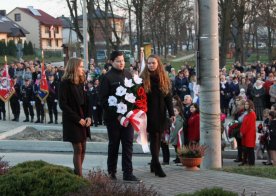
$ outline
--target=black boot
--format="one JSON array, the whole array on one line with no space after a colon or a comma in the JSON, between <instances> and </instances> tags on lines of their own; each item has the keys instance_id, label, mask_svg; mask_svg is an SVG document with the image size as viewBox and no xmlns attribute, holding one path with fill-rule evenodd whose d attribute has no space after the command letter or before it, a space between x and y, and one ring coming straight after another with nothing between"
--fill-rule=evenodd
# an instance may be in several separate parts
<instances>
[{"instance_id":1,"label":"black boot","mask_svg":"<svg viewBox=\"0 0 276 196\"><path fill-rule=\"evenodd\" d=\"M3 120L4 121L6 121L6 117L4 113Z\"/></svg>"},{"instance_id":2,"label":"black boot","mask_svg":"<svg viewBox=\"0 0 276 196\"><path fill-rule=\"evenodd\" d=\"M155 163L154 173L155 171L155 176L164 177L166 177L166 175L163 170L160 164L160 163L156 164Z\"/></svg>"},{"instance_id":3,"label":"black boot","mask_svg":"<svg viewBox=\"0 0 276 196\"><path fill-rule=\"evenodd\" d=\"M18 122L19 122L19 114L17 114L15 118L15 121Z\"/></svg>"},{"instance_id":4,"label":"black boot","mask_svg":"<svg viewBox=\"0 0 276 196\"><path fill-rule=\"evenodd\" d=\"M153 173L154 173L154 165L152 161L148 164L150 164L150 172Z\"/></svg>"},{"instance_id":5,"label":"black boot","mask_svg":"<svg viewBox=\"0 0 276 196\"><path fill-rule=\"evenodd\" d=\"M27 118L22 122L29 122L29 117L25 117Z\"/></svg>"},{"instance_id":6,"label":"black boot","mask_svg":"<svg viewBox=\"0 0 276 196\"><path fill-rule=\"evenodd\" d=\"M34 122L36 123L40 123L40 118L39 118Z\"/></svg>"},{"instance_id":7,"label":"black boot","mask_svg":"<svg viewBox=\"0 0 276 196\"><path fill-rule=\"evenodd\" d=\"M44 116L41 116L41 120L40 123L44 123Z\"/></svg>"},{"instance_id":8,"label":"black boot","mask_svg":"<svg viewBox=\"0 0 276 196\"><path fill-rule=\"evenodd\" d=\"M34 120L34 117L32 115L31 117L31 122L35 121Z\"/></svg>"}]
</instances>

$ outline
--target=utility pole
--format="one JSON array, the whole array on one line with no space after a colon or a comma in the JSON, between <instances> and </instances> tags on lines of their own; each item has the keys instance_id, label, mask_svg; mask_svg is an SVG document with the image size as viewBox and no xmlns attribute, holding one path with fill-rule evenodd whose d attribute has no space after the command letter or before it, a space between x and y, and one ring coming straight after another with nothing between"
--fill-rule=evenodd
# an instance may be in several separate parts
<instances>
[{"instance_id":1,"label":"utility pole","mask_svg":"<svg viewBox=\"0 0 276 196\"><path fill-rule=\"evenodd\" d=\"M219 47L218 24L218 2L215 0L196 0L196 4L198 5L198 29L199 65L198 71L200 84L200 143L204 144L208 147L203 160L202 168L208 169L213 168L221 168L221 139L220 106L219 79Z\"/></svg>"},{"instance_id":2,"label":"utility pole","mask_svg":"<svg viewBox=\"0 0 276 196\"><path fill-rule=\"evenodd\" d=\"M83 58L84 66L85 70L88 70L88 52L87 35L87 3L86 1L88 0L83 0Z\"/></svg>"}]
</instances>

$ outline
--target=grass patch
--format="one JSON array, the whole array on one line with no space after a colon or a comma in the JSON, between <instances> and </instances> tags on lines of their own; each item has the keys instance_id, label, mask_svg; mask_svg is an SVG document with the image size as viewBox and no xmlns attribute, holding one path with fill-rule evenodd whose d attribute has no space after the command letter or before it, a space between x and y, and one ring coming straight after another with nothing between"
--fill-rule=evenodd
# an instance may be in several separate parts
<instances>
[{"instance_id":1,"label":"grass patch","mask_svg":"<svg viewBox=\"0 0 276 196\"><path fill-rule=\"evenodd\" d=\"M240 167L237 166L233 167L225 167L221 170L223 171L233 173L235 173L247 175L259 177L263 177L272 179L276 179L276 167L271 167L251 166L244 166Z\"/></svg>"}]
</instances>

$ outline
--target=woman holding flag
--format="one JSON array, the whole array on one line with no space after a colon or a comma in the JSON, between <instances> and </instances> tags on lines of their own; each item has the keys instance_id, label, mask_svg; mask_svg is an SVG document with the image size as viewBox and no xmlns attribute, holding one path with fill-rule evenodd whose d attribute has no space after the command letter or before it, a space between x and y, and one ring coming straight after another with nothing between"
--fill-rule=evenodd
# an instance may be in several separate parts
<instances>
[{"instance_id":1,"label":"woman holding flag","mask_svg":"<svg viewBox=\"0 0 276 196\"><path fill-rule=\"evenodd\" d=\"M149 132L150 144L150 148L152 156L151 165L151 172L154 172L156 176L165 177L166 175L162 169L159 160L159 154L161 142L162 135L164 131L167 126L166 115L167 109L172 123L175 119L172 102L171 89L170 79L165 71L164 67L161 61L159 56L155 55L150 55L147 60L147 64L141 74L144 82L144 88L147 95L148 100L147 105L148 109L147 116L148 117L147 124L147 131Z\"/></svg>"}]
</instances>

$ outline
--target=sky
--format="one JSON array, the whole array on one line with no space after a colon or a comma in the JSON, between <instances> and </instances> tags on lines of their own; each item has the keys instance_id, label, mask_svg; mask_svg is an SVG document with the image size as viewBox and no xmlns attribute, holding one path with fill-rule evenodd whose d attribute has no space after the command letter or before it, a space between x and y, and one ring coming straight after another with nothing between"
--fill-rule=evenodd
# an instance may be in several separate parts
<instances>
[{"instance_id":1,"label":"sky","mask_svg":"<svg viewBox=\"0 0 276 196\"><path fill-rule=\"evenodd\" d=\"M69 10L67 6L66 0L0 0L0 8L1 10L5 9L7 14L11 11L16 7L20 7L27 8L27 6L32 6L36 9L40 9L54 17L58 17L62 15L67 16L69 16Z\"/></svg>"}]
</instances>

